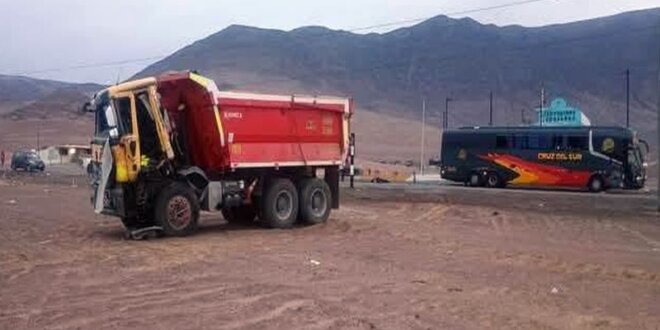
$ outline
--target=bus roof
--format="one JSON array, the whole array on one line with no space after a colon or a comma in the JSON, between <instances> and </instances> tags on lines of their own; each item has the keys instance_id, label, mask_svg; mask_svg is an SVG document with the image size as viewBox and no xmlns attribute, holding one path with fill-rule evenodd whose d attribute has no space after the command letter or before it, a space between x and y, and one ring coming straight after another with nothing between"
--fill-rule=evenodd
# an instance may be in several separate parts
<instances>
[{"instance_id":1,"label":"bus roof","mask_svg":"<svg viewBox=\"0 0 660 330\"><path fill-rule=\"evenodd\" d=\"M555 127L525 126L475 126L473 127L462 127L455 131L467 132L465 131L486 132L519 131L549 131L553 132L572 131L590 131L588 130L607 131L634 132L632 129L620 126L576 126L572 127L568 126Z\"/></svg>"}]
</instances>

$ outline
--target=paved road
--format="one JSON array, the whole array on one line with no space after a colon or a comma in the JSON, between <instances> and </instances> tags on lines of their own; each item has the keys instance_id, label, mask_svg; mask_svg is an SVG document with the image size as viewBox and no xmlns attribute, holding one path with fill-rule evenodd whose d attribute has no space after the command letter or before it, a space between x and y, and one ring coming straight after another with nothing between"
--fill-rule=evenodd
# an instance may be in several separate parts
<instances>
[{"instance_id":1,"label":"paved road","mask_svg":"<svg viewBox=\"0 0 660 330\"><path fill-rule=\"evenodd\" d=\"M525 189L514 188L500 189L476 188L447 183L437 184L385 184L357 183L355 190L350 190L347 185L343 185L344 198L355 198L369 200L427 202L442 202L459 204L474 205L544 211L556 213L595 214L637 216L653 219L658 219L656 196L654 192L646 191L628 191L616 190L604 193L595 194L581 191Z\"/></svg>"}]
</instances>

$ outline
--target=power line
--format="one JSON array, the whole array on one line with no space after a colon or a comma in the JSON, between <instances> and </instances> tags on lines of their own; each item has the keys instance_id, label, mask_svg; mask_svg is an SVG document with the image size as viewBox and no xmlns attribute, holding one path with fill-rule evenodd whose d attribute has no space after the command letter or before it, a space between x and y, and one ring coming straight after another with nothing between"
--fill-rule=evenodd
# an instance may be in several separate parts
<instances>
[{"instance_id":1,"label":"power line","mask_svg":"<svg viewBox=\"0 0 660 330\"><path fill-rule=\"evenodd\" d=\"M76 70L101 67L138 63L148 61L159 60L171 55L173 54L166 54L141 58L120 60L116 61L96 63L75 65L73 66L53 68L38 70L8 73L10 75L28 75ZM477 8L447 13L444 15L449 16L461 15L499 9L518 6L545 1L560 1L558 0L526 0L514 2L491 6ZM428 17L405 20L395 21L345 30L347 32L356 32L378 28L396 26L424 21L437 16L428 16Z\"/></svg>"},{"instance_id":2,"label":"power line","mask_svg":"<svg viewBox=\"0 0 660 330\"><path fill-rule=\"evenodd\" d=\"M136 63L157 60L162 59L169 55L159 55L161 56L156 56L140 58L115 61L109 62L105 62L89 64L83 64L66 67L53 68L40 70L9 73L11 75L28 75L46 73L66 71L109 66L113 66Z\"/></svg>"},{"instance_id":3,"label":"power line","mask_svg":"<svg viewBox=\"0 0 660 330\"><path fill-rule=\"evenodd\" d=\"M483 7L461 11L451 12L444 14L446 16L451 16L462 15L486 11L506 8L518 6L533 3L545 1L559 1L557 0L527 0L525 1L521 1L491 6ZM425 21L432 18L437 16L427 16L427 17L404 20L396 21L351 29L346 31L350 32L354 32L374 29L379 28L395 26Z\"/></svg>"}]
</instances>

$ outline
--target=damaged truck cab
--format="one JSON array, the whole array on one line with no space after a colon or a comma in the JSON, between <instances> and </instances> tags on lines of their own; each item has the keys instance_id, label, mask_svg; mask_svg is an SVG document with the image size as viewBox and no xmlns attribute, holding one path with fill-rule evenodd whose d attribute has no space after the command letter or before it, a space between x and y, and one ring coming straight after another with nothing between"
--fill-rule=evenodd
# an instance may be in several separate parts
<instances>
[{"instance_id":1,"label":"damaged truck cab","mask_svg":"<svg viewBox=\"0 0 660 330\"><path fill-rule=\"evenodd\" d=\"M96 94L88 108L95 113L95 132L92 142L91 176L94 191L92 201L96 212L119 217L129 232L154 227L168 235L183 236L196 230L200 210L220 211L228 222L250 223L257 220L270 227L287 228L299 221L313 224L326 221L331 209L339 206L339 168L343 165L348 147L349 123L353 111L351 100L347 98L270 95L219 91L213 81L191 72L178 72L124 83L110 87Z\"/></svg>"}]
</instances>

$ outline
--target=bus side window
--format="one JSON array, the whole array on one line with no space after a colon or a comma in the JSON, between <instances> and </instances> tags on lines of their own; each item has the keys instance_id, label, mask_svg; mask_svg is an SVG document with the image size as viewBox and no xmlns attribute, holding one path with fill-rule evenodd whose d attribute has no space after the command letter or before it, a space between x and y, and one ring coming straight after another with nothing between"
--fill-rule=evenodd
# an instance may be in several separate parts
<instances>
[{"instance_id":1,"label":"bus side window","mask_svg":"<svg viewBox=\"0 0 660 330\"><path fill-rule=\"evenodd\" d=\"M553 135L551 141L551 147L555 150L560 150L564 149L563 136L561 135Z\"/></svg>"},{"instance_id":2,"label":"bus side window","mask_svg":"<svg viewBox=\"0 0 660 330\"><path fill-rule=\"evenodd\" d=\"M572 150L587 150L588 148L588 138L584 136L568 136L567 141L567 149Z\"/></svg>"},{"instance_id":3,"label":"bus side window","mask_svg":"<svg viewBox=\"0 0 660 330\"><path fill-rule=\"evenodd\" d=\"M507 136L502 135L498 135L497 137L496 135L496 148L499 149L509 149L511 146L507 137Z\"/></svg>"},{"instance_id":4,"label":"bus side window","mask_svg":"<svg viewBox=\"0 0 660 330\"><path fill-rule=\"evenodd\" d=\"M514 138L514 145L516 149L522 149L520 150L528 149L528 136L526 135L516 135Z\"/></svg>"},{"instance_id":5,"label":"bus side window","mask_svg":"<svg viewBox=\"0 0 660 330\"><path fill-rule=\"evenodd\" d=\"M534 150L539 150L543 149L542 144L542 136L537 134L530 134L528 138L528 145L529 149Z\"/></svg>"}]
</instances>

